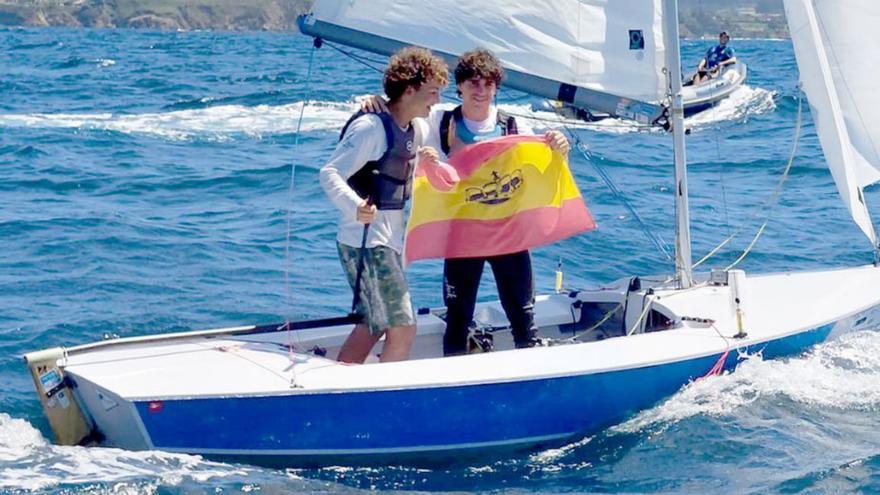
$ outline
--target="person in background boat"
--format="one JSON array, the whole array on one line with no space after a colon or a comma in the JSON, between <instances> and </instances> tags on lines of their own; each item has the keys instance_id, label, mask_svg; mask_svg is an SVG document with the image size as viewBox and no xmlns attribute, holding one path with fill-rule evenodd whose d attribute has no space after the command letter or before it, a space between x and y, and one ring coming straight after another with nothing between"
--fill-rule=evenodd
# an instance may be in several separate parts
<instances>
[{"instance_id":1,"label":"person in background boat","mask_svg":"<svg viewBox=\"0 0 880 495\"><path fill-rule=\"evenodd\" d=\"M339 351L338 361L361 364L384 333L385 341L380 360L384 362L406 360L409 356L416 330L416 323L401 260L405 222L403 207L409 196L416 156L430 152L419 148L427 133L426 118L432 106L438 102L441 90L448 84L448 66L425 48L407 47L393 55L384 74L383 87L390 100L384 114L355 114L344 127L338 144L329 161L321 168L319 176L322 188L340 213L337 240L339 257L352 289L358 288L356 313L364 318L353 330Z\"/></svg>"},{"instance_id":2,"label":"person in background boat","mask_svg":"<svg viewBox=\"0 0 880 495\"><path fill-rule=\"evenodd\" d=\"M719 44L708 50L699 65L696 73L693 79L693 84L698 84L712 78L719 73L727 65L736 63L736 58L733 48L728 46L729 36L726 31L722 31L719 35Z\"/></svg>"},{"instance_id":3,"label":"person in background boat","mask_svg":"<svg viewBox=\"0 0 880 495\"><path fill-rule=\"evenodd\" d=\"M486 261L491 266L502 306L511 325L515 346L519 348L540 346L534 317L535 291L529 250L519 252L489 257L445 259L443 275L443 297L447 307L446 328L443 344L444 355L460 355L468 352L470 325L473 318L480 280ZM428 119L430 133L426 143L434 149L439 149L441 164L463 146L487 139L509 134L533 134L532 130L524 123L498 109L494 102L498 88L505 74L500 62L490 51L479 48L462 54L454 71L455 83L463 104L450 111L438 108L432 110ZM566 154L569 150L569 143L560 131L547 131L544 136L549 146ZM368 111L382 111L385 107L381 97L366 98L361 107Z\"/></svg>"}]
</instances>

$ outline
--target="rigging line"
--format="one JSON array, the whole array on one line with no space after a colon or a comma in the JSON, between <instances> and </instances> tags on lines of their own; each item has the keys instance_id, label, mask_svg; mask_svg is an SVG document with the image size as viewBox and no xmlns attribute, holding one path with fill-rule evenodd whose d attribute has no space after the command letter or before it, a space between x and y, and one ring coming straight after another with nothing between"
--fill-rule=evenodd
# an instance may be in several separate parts
<instances>
[{"instance_id":1,"label":"rigging line","mask_svg":"<svg viewBox=\"0 0 880 495\"><path fill-rule=\"evenodd\" d=\"M721 333L721 332L713 322L710 326L718 335L721 339L725 341L726 346L726 351L730 351L732 347L730 339Z\"/></svg>"},{"instance_id":2,"label":"rigging line","mask_svg":"<svg viewBox=\"0 0 880 495\"><path fill-rule=\"evenodd\" d=\"M645 298L643 300L644 308L639 316L632 326L627 332L626 335L629 336L633 335L637 329L641 326L642 322L651 309L655 298L653 295L646 294Z\"/></svg>"},{"instance_id":3,"label":"rigging line","mask_svg":"<svg viewBox=\"0 0 880 495\"><path fill-rule=\"evenodd\" d=\"M718 104L712 106L712 116L715 123L714 133L716 153L716 159L719 165L719 179L722 195L722 205L727 233L729 236L731 233L731 229L729 217L729 212L726 191L724 168L724 164L721 160L720 147L720 138L721 126L718 120L719 116L718 108Z\"/></svg>"},{"instance_id":4,"label":"rigging line","mask_svg":"<svg viewBox=\"0 0 880 495\"><path fill-rule=\"evenodd\" d=\"M719 358L710 370L706 374L696 380L701 380L710 376L718 376L722 374L724 370L724 365L732 348L731 344L728 338L724 336L716 326L712 322L711 327L725 343L726 347L725 351L721 354Z\"/></svg>"},{"instance_id":5,"label":"rigging line","mask_svg":"<svg viewBox=\"0 0 880 495\"><path fill-rule=\"evenodd\" d=\"M290 281L291 259L291 237L295 184L296 163L294 160L291 164L291 174L288 195L288 203L286 223L285 244L284 284L290 311L293 311L293 295ZM293 148L293 156L297 157L296 150L299 145L305 108L311 97L311 83L314 58L318 45L317 39L310 53L307 71L305 92L295 132ZM284 318L288 336L288 351L291 362L295 363L292 331L288 311ZM291 375L292 384L295 379L295 373L292 368Z\"/></svg>"},{"instance_id":6,"label":"rigging line","mask_svg":"<svg viewBox=\"0 0 880 495\"><path fill-rule=\"evenodd\" d=\"M757 218L762 214L766 214L765 219L752 240L737 260L726 268L726 271L734 267L742 261L749 253L763 233L768 225L773 208L777 205L783 186L789 175L795 159L799 143L802 128L803 106L803 98L799 88L798 91L798 110L793 144L788 162L773 193L759 210L752 215L753 218ZM697 267L715 255L722 248L743 231L747 228L745 224L724 240L696 263L692 266Z\"/></svg>"},{"instance_id":7,"label":"rigging line","mask_svg":"<svg viewBox=\"0 0 880 495\"><path fill-rule=\"evenodd\" d=\"M560 341L563 342L574 342L579 340L579 337L596 329L610 319L619 309L623 308L625 302L621 302L609 311L595 324L587 329L578 331L570 337ZM643 302L644 308L632 326L626 333L627 336L633 335L648 313L657 297L646 293L643 298ZM666 295L664 297L668 298L703 287L707 286L709 282L703 282L692 286L686 289L681 289ZM675 277L670 277L663 281L660 285L665 285L674 281ZM719 333L720 336L727 341L725 337Z\"/></svg>"},{"instance_id":8,"label":"rigging line","mask_svg":"<svg viewBox=\"0 0 880 495\"><path fill-rule=\"evenodd\" d=\"M507 114L515 117L519 117L539 122L546 122L578 129L596 129L604 127L595 122L582 121L576 117L572 119L567 119L558 113L548 109L548 113L554 114L554 118L541 117L535 114L536 110L527 110L528 113L523 113L505 110ZM660 129L657 126L633 121L628 121L615 117L609 116L606 120L615 120L619 122L625 122L628 127L638 130L656 131ZM505 97L509 100L514 101L520 101L530 96L527 93L520 97L515 97L504 87L500 85L499 90L504 93ZM546 101L551 101L548 99L542 99Z\"/></svg>"},{"instance_id":9,"label":"rigging line","mask_svg":"<svg viewBox=\"0 0 880 495\"><path fill-rule=\"evenodd\" d=\"M283 382L288 383L288 377L287 377L255 359L243 355L237 352L239 350L243 348L243 346L214 346L209 343L200 343L196 342L195 345L201 347L207 351L213 350L249 363L263 370L276 377L280 378ZM295 374L293 367L291 367L291 373L293 377ZM243 349L247 351L252 349ZM291 382L294 380L291 377Z\"/></svg>"},{"instance_id":10,"label":"rigging line","mask_svg":"<svg viewBox=\"0 0 880 495\"><path fill-rule=\"evenodd\" d=\"M201 344L195 343L191 343L200 348L194 349L172 350L161 352L149 352L151 353L135 356L127 355L123 354L123 356L103 359L90 360L88 364L93 365L120 363L129 363L143 359L148 359L172 356L180 356L186 354L195 354L204 352L216 348L205 347ZM63 348L64 354L63 358L66 364L69 357L68 348Z\"/></svg>"},{"instance_id":11,"label":"rigging line","mask_svg":"<svg viewBox=\"0 0 880 495\"><path fill-rule=\"evenodd\" d=\"M634 121L630 121L610 116L600 121L590 122L577 119L568 119L558 114L553 118L541 117L537 115L532 110L530 114L508 111L504 111L509 115L541 122L546 122L566 126L577 129L597 130L602 128L613 129L613 126L603 126L598 122L611 121L616 121L621 123L625 123L625 127L636 129L637 132L645 131L660 131L659 127L649 124L645 124ZM551 109L547 113L553 113Z\"/></svg>"},{"instance_id":12,"label":"rigging line","mask_svg":"<svg viewBox=\"0 0 880 495\"><path fill-rule=\"evenodd\" d=\"M593 114L587 109L582 109L594 116L596 120L588 120L575 116L568 118L550 108L544 110L528 109L529 114L516 113L508 111L507 114L542 122L548 122L579 129L594 130L598 131L604 129L612 130L619 129L632 129L636 132L665 133L664 129L656 124L639 122L634 120L630 120L611 114ZM534 113L538 111L545 111L554 115L554 118L541 117ZM567 105L577 111L578 107L559 102L563 110ZM507 93L508 99L519 100L523 98L514 98ZM540 98L546 102L555 101L547 98ZM619 132L616 134L626 134L626 132ZM609 122L614 125L604 125Z\"/></svg>"},{"instance_id":13,"label":"rigging line","mask_svg":"<svg viewBox=\"0 0 880 495\"><path fill-rule=\"evenodd\" d=\"M561 116L553 118L540 117L534 113L526 114L515 111L510 111L504 110L507 114L515 117L519 117L539 122L543 122L567 126L574 129L597 130L604 128L613 129L611 126L603 126L595 123L567 120ZM644 129L649 131L657 129L654 126L633 122L627 124L627 127L638 129ZM609 116L607 120L613 120Z\"/></svg>"},{"instance_id":14,"label":"rigging line","mask_svg":"<svg viewBox=\"0 0 880 495\"><path fill-rule=\"evenodd\" d=\"M311 95L311 79L315 52L317 47L313 45L310 55L307 69L305 95L298 119L294 142L294 147L298 146L301 132L301 127L304 115L304 111ZM291 182L291 190L292 192L293 182Z\"/></svg>"},{"instance_id":15,"label":"rigging line","mask_svg":"<svg viewBox=\"0 0 880 495\"><path fill-rule=\"evenodd\" d=\"M668 245L656 234L652 231L645 221L634 207L626 198L623 192L619 188L605 169L594 159L592 154L587 147L576 135L571 129L564 125L563 126L574 141L579 152L597 172L611 192L616 196L635 219L642 229L644 233L660 252L665 256L667 260L672 261L673 258L669 251Z\"/></svg>"},{"instance_id":16,"label":"rigging line","mask_svg":"<svg viewBox=\"0 0 880 495\"><path fill-rule=\"evenodd\" d=\"M761 225L756 234L752 240L740 256L732 263L725 268L725 272L733 268L739 264L750 252L753 247L764 232L766 227L769 219Z\"/></svg>"},{"instance_id":17,"label":"rigging line","mask_svg":"<svg viewBox=\"0 0 880 495\"><path fill-rule=\"evenodd\" d=\"M379 73L384 73L384 70L373 64L384 64L384 62L375 61L366 57L358 55L343 49L329 42L323 41L323 43L346 56Z\"/></svg>"},{"instance_id":18,"label":"rigging line","mask_svg":"<svg viewBox=\"0 0 880 495\"><path fill-rule=\"evenodd\" d=\"M734 347L731 342L730 338L722 334L721 332L713 322L710 327L713 329L725 343L726 347L724 352L720 358L718 363L716 363L719 367L718 372L719 376L724 370L724 364L730 352ZM738 354L740 354L738 349Z\"/></svg>"},{"instance_id":19,"label":"rigging line","mask_svg":"<svg viewBox=\"0 0 880 495\"><path fill-rule=\"evenodd\" d=\"M384 59L371 58L364 53L369 53L375 55L382 55L374 52L367 52L354 48L348 49L347 47L346 49L350 55L356 57L361 60L375 64L381 67L387 65L388 56ZM330 45L335 48L340 48L340 45L331 42ZM325 42L327 41L323 40Z\"/></svg>"},{"instance_id":20,"label":"rigging line","mask_svg":"<svg viewBox=\"0 0 880 495\"><path fill-rule=\"evenodd\" d=\"M670 261L673 259L665 242L653 232L638 212L626 198L623 192L619 188L605 169L594 159L592 154L585 143L569 128L563 124L563 128L567 131L571 138L575 143L576 147L581 154L594 168L610 190L616 196L635 219L642 229L645 234L660 252Z\"/></svg>"},{"instance_id":21,"label":"rigging line","mask_svg":"<svg viewBox=\"0 0 880 495\"><path fill-rule=\"evenodd\" d=\"M572 342L579 341L581 336L599 328L603 324L609 320L616 312L624 306L624 302L619 303L610 310L596 323L590 327L584 330L576 331L575 334L568 338L560 340L562 342Z\"/></svg>"},{"instance_id":22,"label":"rigging line","mask_svg":"<svg viewBox=\"0 0 880 495\"><path fill-rule=\"evenodd\" d=\"M599 322L584 330L577 331L573 336L561 340L561 342L573 342L579 340L580 336L596 329L604 323L618 310L624 307L625 301L623 301L607 312ZM626 335L632 335L648 313L648 309L657 298L653 295L650 295L646 293L643 298L643 305L647 305L633 326L628 330ZM708 286L708 281L697 283L686 289L680 289L668 294L664 294L664 298L668 298L677 296L687 292L691 292L699 288ZM667 277L657 285L661 287L675 281L675 277ZM618 290L617 288L611 287L596 289L600 291L605 290Z\"/></svg>"}]
</instances>

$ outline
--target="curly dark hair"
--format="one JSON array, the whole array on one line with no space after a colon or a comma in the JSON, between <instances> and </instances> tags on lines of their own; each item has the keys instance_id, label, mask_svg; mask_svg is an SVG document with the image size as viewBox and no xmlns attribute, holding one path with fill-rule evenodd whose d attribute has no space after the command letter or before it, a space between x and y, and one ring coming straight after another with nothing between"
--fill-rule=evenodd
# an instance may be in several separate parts
<instances>
[{"instance_id":1,"label":"curly dark hair","mask_svg":"<svg viewBox=\"0 0 880 495\"><path fill-rule=\"evenodd\" d=\"M504 77L504 70L498 58L488 50L483 48L478 48L464 53L459 57L457 65L454 71L454 75L456 84L460 84L475 77L494 81L496 86L500 84Z\"/></svg>"},{"instance_id":2,"label":"curly dark hair","mask_svg":"<svg viewBox=\"0 0 880 495\"><path fill-rule=\"evenodd\" d=\"M442 84L448 84L448 66L441 58L435 55L429 50L417 47L405 47L393 55L390 59L384 74L383 83L384 91L391 102L396 101L405 92L408 87L413 86L417 89L424 83L430 81L436 81Z\"/></svg>"}]
</instances>

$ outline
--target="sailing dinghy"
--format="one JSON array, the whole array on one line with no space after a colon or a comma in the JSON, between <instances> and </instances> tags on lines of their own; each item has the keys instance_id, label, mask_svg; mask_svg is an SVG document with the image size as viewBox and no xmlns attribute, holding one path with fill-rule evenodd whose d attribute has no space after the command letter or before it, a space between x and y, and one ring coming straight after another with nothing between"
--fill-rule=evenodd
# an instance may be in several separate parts
<instances>
[{"instance_id":1,"label":"sailing dinghy","mask_svg":"<svg viewBox=\"0 0 880 495\"><path fill-rule=\"evenodd\" d=\"M695 85L687 83L683 84L682 95L685 118L712 108L741 88L745 82L748 71L747 65L741 62L728 66L717 75L699 85ZM566 118L594 122L619 116L615 114L602 112L592 109L579 107L571 103L567 103L557 100L545 100L538 104L533 105L533 111L552 111ZM668 114L664 113L650 121L668 128ZM694 78L692 74L684 80L689 82ZM661 102L657 107L668 111Z\"/></svg>"},{"instance_id":2,"label":"sailing dinghy","mask_svg":"<svg viewBox=\"0 0 880 495\"><path fill-rule=\"evenodd\" d=\"M753 274L734 269L694 275L691 262L681 80L664 74L680 74L676 1L672 0L485 1L476 12L456 1L318 0L302 28L308 34L389 54L402 44L419 44L452 57L479 44L492 50L504 61L514 87L569 102L605 102L632 112L657 110L651 102L668 99L676 166L676 273L670 277L633 277L599 289L539 296L535 309L541 335L553 345L513 350L507 322L498 303L479 304L475 318L479 334L492 335L496 347L490 352L442 358L443 309L419 311L417 340L410 361L351 366L332 360L351 327L344 319L303 324L255 326L128 338L38 351L25 356L58 444L94 443L130 449L155 449L277 465L422 461L566 442L613 425L671 395L692 380L735 367L745 356L760 354L766 359L796 354L843 331L876 327L880 292L880 268L872 265L807 272ZM880 69L876 54L858 38L880 22L880 10L867 0L785 0L798 62L828 165L854 220L876 249L877 241L862 189L880 178L880 109L870 87Z\"/></svg>"}]
</instances>

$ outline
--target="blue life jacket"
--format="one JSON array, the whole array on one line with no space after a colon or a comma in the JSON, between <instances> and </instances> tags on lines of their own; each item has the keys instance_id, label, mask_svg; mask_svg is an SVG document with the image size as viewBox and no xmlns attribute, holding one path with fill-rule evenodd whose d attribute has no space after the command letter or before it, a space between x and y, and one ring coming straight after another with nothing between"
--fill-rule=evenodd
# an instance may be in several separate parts
<instances>
[{"instance_id":1,"label":"blue life jacket","mask_svg":"<svg viewBox=\"0 0 880 495\"><path fill-rule=\"evenodd\" d=\"M735 55L733 49L726 45L716 45L716 46L707 50L705 57L707 62L706 66L710 69L731 58Z\"/></svg>"}]
</instances>

